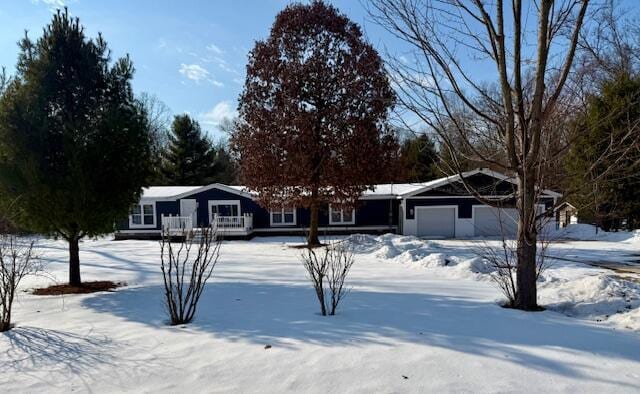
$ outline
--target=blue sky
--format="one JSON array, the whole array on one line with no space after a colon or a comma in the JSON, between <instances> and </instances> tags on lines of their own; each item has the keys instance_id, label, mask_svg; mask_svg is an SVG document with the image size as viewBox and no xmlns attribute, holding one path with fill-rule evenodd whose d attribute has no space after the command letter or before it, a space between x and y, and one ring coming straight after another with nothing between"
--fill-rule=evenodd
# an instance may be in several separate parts
<instances>
[{"instance_id":1,"label":"blue sky","mask_svg":"<svg viewBox=\"0 0 640 394\"><path fill-rule=\"evenodd\" d=\"M123 0L13 0L0 3L0 66L5 66L9 72L13 72L17 58L18 48L16 44L26 28L33 39L41 35L42 27L48 23L55 8L66 4L71 14L78 17L92 38L100 31L107 41L115 58L129 53L136 68L133 84L136 93L147 92L155 95L175 113L187 112L196 117L216 140L222 136L215 125L225 116L233 116L242 86L247 55L256 40L265 38L277 13L290 2L277 0L241 1L217 0L213 1ZM367 35L372 43L381 49L382 43L389 45L389 35L367 20L366 12L358 0L332 1L341 11L365 28Z\"/></svg>"},{"instance_id":2,"label":"blue sky","mask_svg":"<svg viewBox=\"0 0 640 394\"><path fill-rule=\"evenodd\" d=\"M216 126L223 118L234 116L243 81L247 54L257 40L266 38L276 14L291 2L283 0L185 0L178 2L170 0L5 0L0 3L0 66L5 66L10 73L14 70L18 52L17 42L27 29L33 39L39 37L44 26L48 23L55 8L67 5L72 15L79 17L89 36L94 38L100 31L107 41L115 58L129 53L136 67L133 85L137 94L146 92L154 95L168 106L174 114L187 112L199 120L202 126L217 140L224 137ZM361 26L368 40L384 55L387 51L396 55L406 54L406 45L370 21L360 0L327 0ZM495 73L494 66L487 67L476 59L467 59L476 78L492 80ZM637 11L638 0L621 0L621 4L629 10Z\"/></svg>"}]
</instances>

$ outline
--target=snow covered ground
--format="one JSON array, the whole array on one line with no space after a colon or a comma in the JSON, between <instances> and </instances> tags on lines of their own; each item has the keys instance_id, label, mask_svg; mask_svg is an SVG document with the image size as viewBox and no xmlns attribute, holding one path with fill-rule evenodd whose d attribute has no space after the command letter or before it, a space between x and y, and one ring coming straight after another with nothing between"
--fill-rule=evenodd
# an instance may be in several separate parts
<instances>
[{"instance_id":1,"label":"snow covered ground","mask_svg":"<svg viewBox=\"0 0 640 394\"><path fill-rule=\"evenodd\" d=\"M350 236L357 254L350 282L352 289L336 317L320 317L313 291L298 260L300 251L287 245L302 241L297 238L259 238L249 241L226 241L215 277L203 295L195 323L182 327L167 327L162 304L162 288L158 265L159 243L152 241L86 241L81 244L82 279L126 281L129 285L111 293L43 297L21 292L15 307L16 328L0 337L0 387L2 392L281 392L488 392L505 391L638 392L640 388L640 285L611 271L558 260L540 283L540 302L550 310L531 314L502 308L495 303L501 298L489 276L490 268L473 256L474 242L458 240L426 241L407 236ZM630 235L624 239L556 242L549 253L560 257L626 259L640 249L640 237ZM39 244L51 275L62 282L66 277L67 246L59 241L44 240ZM46 278L32 278L24 283L24 290L51 282Z\"/></svg>"}]
</instances>

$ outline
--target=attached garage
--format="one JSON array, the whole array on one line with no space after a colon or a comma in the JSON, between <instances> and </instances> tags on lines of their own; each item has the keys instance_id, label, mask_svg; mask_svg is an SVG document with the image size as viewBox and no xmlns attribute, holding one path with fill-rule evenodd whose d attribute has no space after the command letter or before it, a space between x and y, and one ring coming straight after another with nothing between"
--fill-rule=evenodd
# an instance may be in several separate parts
<instances>
[{"instance_id":1,"label":"attached garage","mask_svg":"<svg viewBox=\"0 0 640 394\"><path fill-rule=\"evenodd\" d=\"M482 205L483 206L474 206L473 211L474 234L477 236L498 236L503 235L508 236L512 236L516 235L517 231L518 213L516 209L500 209Z\"/></svg>"},{"instance_id":2,"label":"attached garage","mask_svg":"<svg viewBox=\"0 0 640 394\"><path fill-rule=\"evenodd\" d=\"M417 235L419 236L442 237L451 238L455 237L456 207L444 206L439 206L435 207L416 207L417 227Z\"/></svg>"}]
</instances>

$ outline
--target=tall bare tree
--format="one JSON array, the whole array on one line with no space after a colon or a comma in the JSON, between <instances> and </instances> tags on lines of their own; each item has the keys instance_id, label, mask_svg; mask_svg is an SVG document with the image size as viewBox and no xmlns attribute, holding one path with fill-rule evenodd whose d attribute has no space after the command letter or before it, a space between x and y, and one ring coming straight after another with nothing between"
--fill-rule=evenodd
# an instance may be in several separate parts
<instances>
[{"instance_id":1,"label":"tall bare tree","mask_svg":"<svg viewBox=\"0 0 640 394\"><path fill-rule=\"evenodd\" d=\"M408 53L392 57L389 66L396 83L400 103L433 129L439 136L450 157L451 172L462 174L460 162L468 158L513 176L516 185L515 202L519 215L517 238L517 275L515 307L524 310L537 310L536 263L539 211L536 207L541 191L548 186L565 142L557 124L572 101L563 91L572 68L581 31L588 17L589 0L544 0L525 2L518 0L498 0L490 2L479 0L370 0L369 12L377 22L409 45ZM466 188L478 199L491 206L502 206L506 200L485 198L463 179ZM496 147L492 150L478 149L479 143Z\"/></svg>"}]
</instances>

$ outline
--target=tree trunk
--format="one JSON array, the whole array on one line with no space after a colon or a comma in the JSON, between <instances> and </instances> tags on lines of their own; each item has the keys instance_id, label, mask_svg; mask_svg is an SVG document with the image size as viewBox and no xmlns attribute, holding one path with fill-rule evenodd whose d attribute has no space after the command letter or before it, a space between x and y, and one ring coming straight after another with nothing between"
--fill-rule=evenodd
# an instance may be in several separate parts
<instances>
[{"instance_id":1,"label":"tree trunk","mask_svg":"<svg viewBox=\"0 0 640 394\"><path fill-rule=\"evenodd\" d=\"M3 313L2 318L0 321L0 332L4 332L9 330L11 327L11 312L9 307L9 310L4 310Z\"/></svg>"},{"instance_id":2,"label":"tree trunk","mask_svg":"<svg viewBox=\"0 0 640 394\"><path fill-rule=\"evenodd\" d=\"M538 310L537 299L536 261L537 249L537 241L536 212L535 183L532 176L526 177L518 176L518 187L520 196L518 200L519 222L518 228L517 251L517 293L515 303L515 308L528 311Z\"/></svg>"},{"instance_id":3,"label":"tree trunk","mask_svg":"<svg viewBox=\"0 0 640 394\"><path fill-rule=\"evenodd\" d=\"M76 236L69 238L68 243L69 241L69 285L74 286L81 286L80 266L79 253L79 240Z\"/></svg>"},{"instance_id":4,"label":"tree trunk","mask_svg":"<svg viewBox=\"0 0 640 394\"><path fill-rule=\"evenodd\" d=\"M310 222L309 229L308 242L307 246L310 247L318 246L320 244L318 236L318 230L319 218L318 220L319 213L318 204L315 202L313 202L310 207Z\"/></svg>"}]
</instances>

